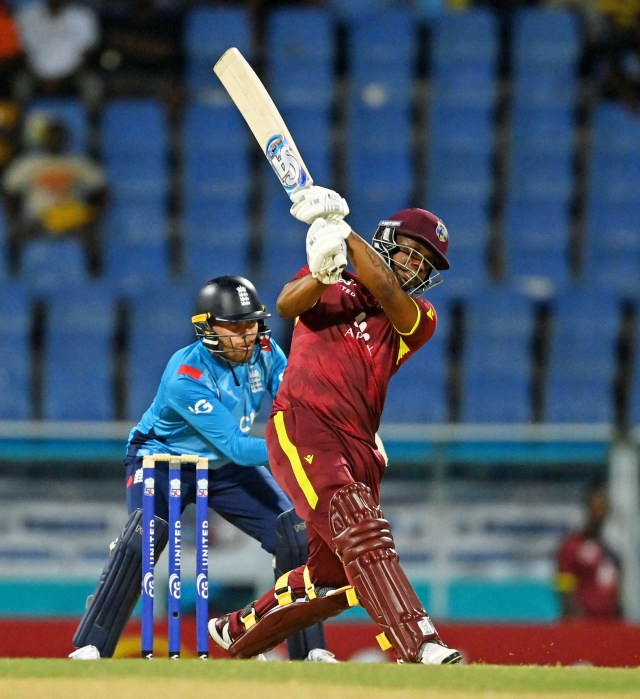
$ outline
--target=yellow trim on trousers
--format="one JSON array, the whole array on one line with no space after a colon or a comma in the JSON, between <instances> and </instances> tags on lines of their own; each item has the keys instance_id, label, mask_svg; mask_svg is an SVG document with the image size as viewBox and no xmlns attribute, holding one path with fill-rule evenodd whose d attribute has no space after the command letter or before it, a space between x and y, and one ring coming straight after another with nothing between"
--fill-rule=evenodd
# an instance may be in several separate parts
<instances>
[{"instance_id":1,"label":"yellow trim on trousers","mask_svg":"<svg viewBox=\"0 0 640 699\"><path fill-rule=\"evenodd\" d=\"M315 509L318 501L318 496L313 487L302 465L301 460L296 447L290 440L287 434L282 411L278 411L274 416L274 424L280 446L290 462L294 475L299 486L312 509Z\"/></svg>"}]
</instances>

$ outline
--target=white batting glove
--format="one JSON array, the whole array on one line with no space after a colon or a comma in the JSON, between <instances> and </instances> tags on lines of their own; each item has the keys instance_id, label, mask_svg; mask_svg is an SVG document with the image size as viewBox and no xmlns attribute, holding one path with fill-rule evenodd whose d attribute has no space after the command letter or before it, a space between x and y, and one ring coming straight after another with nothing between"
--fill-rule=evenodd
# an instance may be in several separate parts
<instances>
[{"instance_id":1,"label":"white batting glove","mask_svg":"<svg viewBox=\"0 0 640 699\"><path fill-rule=\"evenodd\" d=\"M314 186L300 190L291 196L292 205L289 212L298 220L310 224L319 218L325 218L330 217L343 218L348 215L349 209L346 200L333 190L314 185Z\"/></svg>"},{"instance_id":2,"label":"white batting glove","mask_svg":"<svg viewBox=\"0 0 640 699\"><path fill-rule=\"evenodd\" d=\"M342 272L347 267L347 252L345 240L352 229L341 219L321 219L316 220L308 230L306 242L307 260L312 276L323 284L333 284L338 282Z\"/></svg>"}]
</instances>

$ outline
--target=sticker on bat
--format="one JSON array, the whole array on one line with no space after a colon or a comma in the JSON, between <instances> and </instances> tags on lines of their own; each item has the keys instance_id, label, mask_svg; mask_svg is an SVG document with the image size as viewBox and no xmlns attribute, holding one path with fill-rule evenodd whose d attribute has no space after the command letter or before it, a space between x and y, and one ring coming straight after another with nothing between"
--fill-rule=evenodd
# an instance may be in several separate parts
<instances>
[{"instance_id":1,"label":"sticker on bat","mask_svg":"<svg viewBox=\"0 0 640 699\"><path fill-rule=\"evenodd\" d=\"M276 134L270 138L266 146L266 155L272 167L288 194L306 186L308 180L308 176L304 168L300 163L287 139L281 134Z\"/></svg>"}]
</instances>

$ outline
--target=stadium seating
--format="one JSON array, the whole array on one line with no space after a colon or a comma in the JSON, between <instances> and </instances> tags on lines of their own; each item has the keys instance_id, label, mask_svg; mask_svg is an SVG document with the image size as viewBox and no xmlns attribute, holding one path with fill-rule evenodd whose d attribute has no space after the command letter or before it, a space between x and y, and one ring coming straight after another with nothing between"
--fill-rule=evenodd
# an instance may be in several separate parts
<instances>
[{"instance_id":1,"label":"stadium seating","mask_svg":"<svg viewBox=\"0 0 640 699\"><path fill-rule=\"evenodd\" d=\"M68 237L60 240L45 238L36 238L27 242L23 249L20 262L19 279L30 288L36 290L46 290L55 289L59 286L74 283L80 284L86 282L89 278L86 254L84 244L77 238Z\"/></svg>"},{"instance_id":2,"label":"stadium seating","mask_svg":"<svg viewBox=\"0 0 640 699\"><path fill-rule=\"evenodd\" d=\"M637 214L637 195L640 185L640 124L635 116L628 112L622 105L607 102L597 105L593 118L585 202L585 252L582 269L582 278L585 283L595 279L604 279L608 285L627 298L636 298L640 288L640 224Z\"/></svg>"},{"instance_id":3,"label":"stadium seating","mask_svg":"<svg viewBox=\"0 0 640 699\"><path fill-rule=\"evenodd\" d=\"M433 20L432 38L429 55L431 86L430 94L433 99L445 104L467 105L485 109L494 107L497 94L498 27L494 14L483 8L475 8L463 13L443 13Z\"/></svg>"},{"instance_id":4,"label":"stadium seating","mask_svg":"<svg viewBox=\"0 0 640 699\"><path fill-rule=\"evenodd\" d=\"M2 358L0 365L0 420L26 420L33 417L32 384L32 358L31 335L33 327L31 295L23 285L12 280L0 282L0 354Z\"/></svg>"},{"instance_id":5,"label":"stadium seating","mask_svg":"<svg viewBox=\"0 0 640 699\"><path fill-rule=\"evenodd\" d=\"M151 403L167 362L174 352L196 340L191 318L199 283L175 284L159 282L144 289L139 289L127 297L128 316L127 333L128 341L125 407L125 418L136 423Z\"/></svg>"},{"instance_id":6,"label":"stadium seating","mask_svg":"<svg viewBox=\"0 0 640 699\"><path fill-rule=\"evenodd\" d=\"M322 7L274 7L268 15L265 36L267 46L266 51L268 62L265 79L268 89L278 108L303 105L316 108L325 109L332 104L335 82L333 73L334 61L333 19L327 9Z\"/></svg>"},{"instance_id":7,"label":"stadium seating","mask_svg":"<svg viewBox=\"0 0 640 699\"><path fill-rule=\"evenodd\" d=\"M351 220L356 231L374 230L378 220L409 205L414 188L411 152L412 134L413 86L417 56L417 30L410 11L395 9L377 14L366 15L348 24L348 31L350 72L346 105L347 118L345 140L346 195L352 211Z\"/></svg>"},{"instance_id":8,"label":"stadium seating","mask_svg":"<svg viewBox=\"0 0 640 699\"><path fill-rule=\"evenodd\" d=\"M169 132L164 107L155 99L119 99L106 103L100 126L101 146L111 194L104 229L105 275L120 284L135 283L137 277L143 282L156 275L169 274L168 244Z\"/></svg>"},{"instance_id":9,"label":"stadium seating","mask_svg":"<svg viewBox=\"0 0 640 699\"><path fill-rule=\"evenodd\" d=\"M563 11L544 8L521 8L514 14L512 44L512 98L515 105L529 104L574 106L578 91L578 73L577 68L582 44L578 16L569 10Z\"/></svg>"},{"instance_id":10,"label":"stadium seating","mask_svg":"<svg viewBox=\"0 0 640 699\"><path fill-rule=\"evenodd\" d=\"M115 299L109 286L96 282L89 284L61 286L47 296L44 334L43 383L43 418L49 420L106 421L115 419L114 342L116 326L116 306Z\"/></svg>"},{"instance_id":11,"label":"stadium seating","mask_svg":"<svg viewBox=\"0 0 640 699\"><path fill-rule=\"evenodd\" d=\"M226 92L211 69L220 56L231 46L237 47L250 62L252 57L251 25L249 11L244 7L216 7L201 5L189 9L186 16L183 39L183 46L185 54L185 80L190 99L199 100L218 99Z\"/></svg>"},{"instance_id":12,"label":"stadium seating","mask_svg":"<svg viewBox=\"0 0 640 699\"><path fill-rule=\"evenodd\" d=\"M544 403L544 421L551 423L592 423L613 424L615 416L614 393L614 381L617 363L617 347L620 329L620 311L618 297L613 293L591 286L570 288L555 298L552 305L552 323L546 368L546 379Z\"/></svg>"},{"instance_id":13,"label":"stadium seating","mask_svg":"<svg viewBox=\"0 0 640 699\"><path fill-rule=\"evenodd\" d=\"M464 346L462 359L461 400L460 418L462 422L479 423L527 423L532 417L533 334L534 330L534 309L532 300L512 287L505 285L482 289L468 298L464 306Z\"/></svg>"}]
</instances>

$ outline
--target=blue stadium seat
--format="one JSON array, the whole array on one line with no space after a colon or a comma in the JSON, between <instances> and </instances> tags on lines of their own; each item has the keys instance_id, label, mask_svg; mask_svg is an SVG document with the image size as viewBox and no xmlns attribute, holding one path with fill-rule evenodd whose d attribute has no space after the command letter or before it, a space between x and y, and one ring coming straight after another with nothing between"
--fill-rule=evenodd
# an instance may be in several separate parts
<instances>
[{"instance_id":1,"label":"blue stadium seat","mask_svg":"<svg viewBox=\"0 0 640 699\"><path fill-rule=\"evenodd\" d=\"M509 278L526 277L536 277L544 279L558 290L571 281L572 273L569 253L570 231L570 214L568 204L562 201L546 201L542 207L540 201L509 196L506 206L503 235L505 246L506 272Z\"/></svg>"},{"instance_id":2,"label":"blue stadium seat","mask_svg":"<svg viewBox=\"0 0 640 699\"><path fill-rule=\"evenodd\" d=\"M233 196L237 197L248 191L248 183L250 179L250 167L249 148L257 147L249 130L235 106L229 104L215 105L192 102L185 106L184 118L182 123L180 144L182 159L182 178L183 196L196 196L219 197L221 201L226 197Z\"/></svg>"},{"instance_id":3,"label":"blue stadium seat","mask_svg":"<svg viewBox=\"0 0 640 699\"><path fill-rule=\"evenodd\" d=\"M159 276L163 278L169 274L170 268L168 221L165 202L162 197L153 196L149 198L140 198L129 202L119 201L115 202L109 214L105 228L103 275L116 285L123 288L132 283L145 284Z\"/></svg>"},{"instance_id":4,"label":"blue stadium seat","mask_svg":"<svg viewBox=\"0 0 640 699\"><path fill-rule=\"evenodd\" d=\"M222 7L200 6L190 8L187 13L184 27L183 46L185 53L185 69L186 85L192 99L204 99L213 94L225 94L224 89L213 71L213 66L223 53L232 46L236 46L250 63L252 58L251 20L249 11L244 7Z\"/></svg>"},{"instance_id":5,"label":"blue stadium seat","mask_svg":"<svg viewBox=\"0 0 640 699\"><path fill-rule=\"evenodd\" d=\"M2 358L0 365L0 420L27 420L33 417L31 394L32 384L31 346L32 318L32 308L30 295L24 286L14 281L2 281L0 285L0 354Z\"/></svg>"},{"instance_id":6,"label":"blue stadium seat","mask_svg":"<svg viewBox=\"0 0 640 699\"><path fill-rule=\"evenodd\" d=\"M49 420L106 421L115 419L115 384L113 368L116 319L116 302L110 286L94 282L52 291L47 300L44 341L43 380L43 418Z\"/></svg>"},{"instance_id":7,"label":"blue stadium seat","mask_svg":"<svg viewBox=\"0 0 640 699\"><path fill-rule=\"evenodd\" d=\"M109 102L105 105L100 126L100 135L103 159L109 180L109 186L116 200L121 197L128 198L153 194L167 194L169 182L168 149L169 139L168 127L164 108L158 100L149 99L122 99Z\"/></svg>"},{"instance_id":8,"label":"blue stadium seat","mask_svg":"<svg viewBox=\"0 0 640 699\"><path fill-rule=\"evenodd\" d=\"M174 352L196 340L191 318L193 314L196 295L201 282L187 284L156 283L139 290L128 298L128 321L127 394L125 400L125 416L127 420L138 421L153 399L166 364Z\"/></svg>"},{"instance_id":9,"label":"blue stadium seat","mask_svg":"<svg viewBox=\"0 0 640 699\"><path fill-rule=\"evenodd\" d=\"M620 310L617 296L589 286L583 289L577 287L566 291L555 298L552 308L552 327L549 344L544 405L544 419L551 423L598 423L613 424L615 415L613 386L617 367L616 362L617 343L620 330Z\"/></svg>"},{"instance_id":10,"label":"blue stadium seat","mask_svg":"<svg viewBox=\"0 0 640 699\"><path fill-rule=\"evenodd\" d=\"M445 104L472 105L478 108L491 109L495 104L497 93L497 68L498 46L497 24L494 14L483 8L475 8L462 13L442 13L432 23L433 37L430 49L431 80L432 86L430 93L433 99Z\"/></svg>"},{"instance_id":11,"label":"blue stadium seat","mask_svg":"<svg viewBox=\"0 0 640 699\"><path fill-rule=\"evenodd\" d=\"M250 253L251 235L250 219L245 195L223 199L189 196L184 200L183 237L183 273L194 279L205 280L212 277L227 274L235 274L248 275L251 267Z\"/></svg>"},{"instance_id":12,"label":"blue stadium seat","mask_svg":"<svg viewBox=\"0 0 640 699\"><path fill-rule=\"evenodd\" d=\"M587 204L585 218L585 232L586 236L581 279L586 284L595 282L619 293L623 298L636 299L640 297L640 224L638 220L638 209L636 201L621 202L592 200Z\"/></svg>"},{"instance_id":13,"label":"blue stadium seat","mask_svg":"<svg viewBox=\"0 0 640 699\"><path fill-rule=\"evenodd\" d=\"M367 15L349 24L350 60L350 78L347 99L347 123L345 163L347 183L345 192L353 213L351 219L356 230L372 230L379 218L408 205L412 194L413 178L411 154L414 71L417 53L417 29L410 12L398 9ZM380 213L388 209L390 213Z\"/></svg>"},{"instance_id":14,"label":"blue stadium seat","mask_svg":"<svg viewBox=\"0 0 640 699\"><path fill-rule=\"evenodd\" d=\"M499 285L469 296L464 305L464 316L465 330L461 380L461 421L473 423L525 423L532 418L532 393L534 309L531 299L508 285Z\"/></svg>"},{"instance_id":15,"label":"blue stadium seat","mask_svg":"<svg viewBox=\"0 0 640 699\"><path fill-rule=\"evenodd\" d=\"M25 246L22 252L19 275L20 280L32 289L45 289L54 288L59 285L80 284L88 281L89 277L86 254L83 243L77 238L69 237L62 239L37 238L29 241Z\"/></svg>"},{"instance_id":16,"label":"blue stadium seat","mask_svg":"<svg viewBox=\"0 0 640 699\"><path fill-rule=\"evenodd\" d=\"M306 263L305 242L308 227L303 223L296 220L289 213L290 202L284 194L282 189L274 178L270 177L267 183L266 190L264 217L262 231L262 259L261 278L267 280L273 279L275 284L281 286L287 281Z\"/></svg>"},{"instance_id":17,"label":"blue stadium seat","mask_svg":"<svg viewBox=\"0 0 640 699\"><path fill-rule=\"evenodd\" d=\"M519 8L514 15L512 46L512 97L514 104L537 104L574 105L578 95L578 64L582 43L578 18L574 12L541 8Z\"/></svg>"},{"instance_id":18,"label":"blue stadium seat","mask_svg":"<svg viewBox=\"0 0 640 699\"><path fill-rule=\"evenodd\" d=\"M581 278L586 282L596 277L625 295L635 295L640 287L640 221L637 215L637 196L640 186L640 125L637 119L621 105L603 102L596 107L593 117L585 202L585 251Z\"/></svg>"},{"instance_id":19,"label":"blue stadium seat","mask_svg":"<svg viewBox=\"0 0 640 699\"><path fill-rule=\"evenodd\" d=\"M52 98L39 97L30 101L26 117L32 114L41 112L55 117L61 120L68 129L69 141L69 150L75 154L87 152L89 144L89 121L86 108L80 99L72 98Z\"/></svg>"},{"instance_id":20,"label":"blue stadium seat","mask_svg":"<svg viewBox=\"0 0 640 699\"><path fill-rule=\"evenodd\" d=\"M268 15L265 36L267 44L266 54L269 61L266 74L269 91L279 109L283 106L305 105L309 107L327 108L332 104L335 81L333 76L334 58L333 19L331 13L324 7L274 7Z\"/></svg>"}]
</instances>

